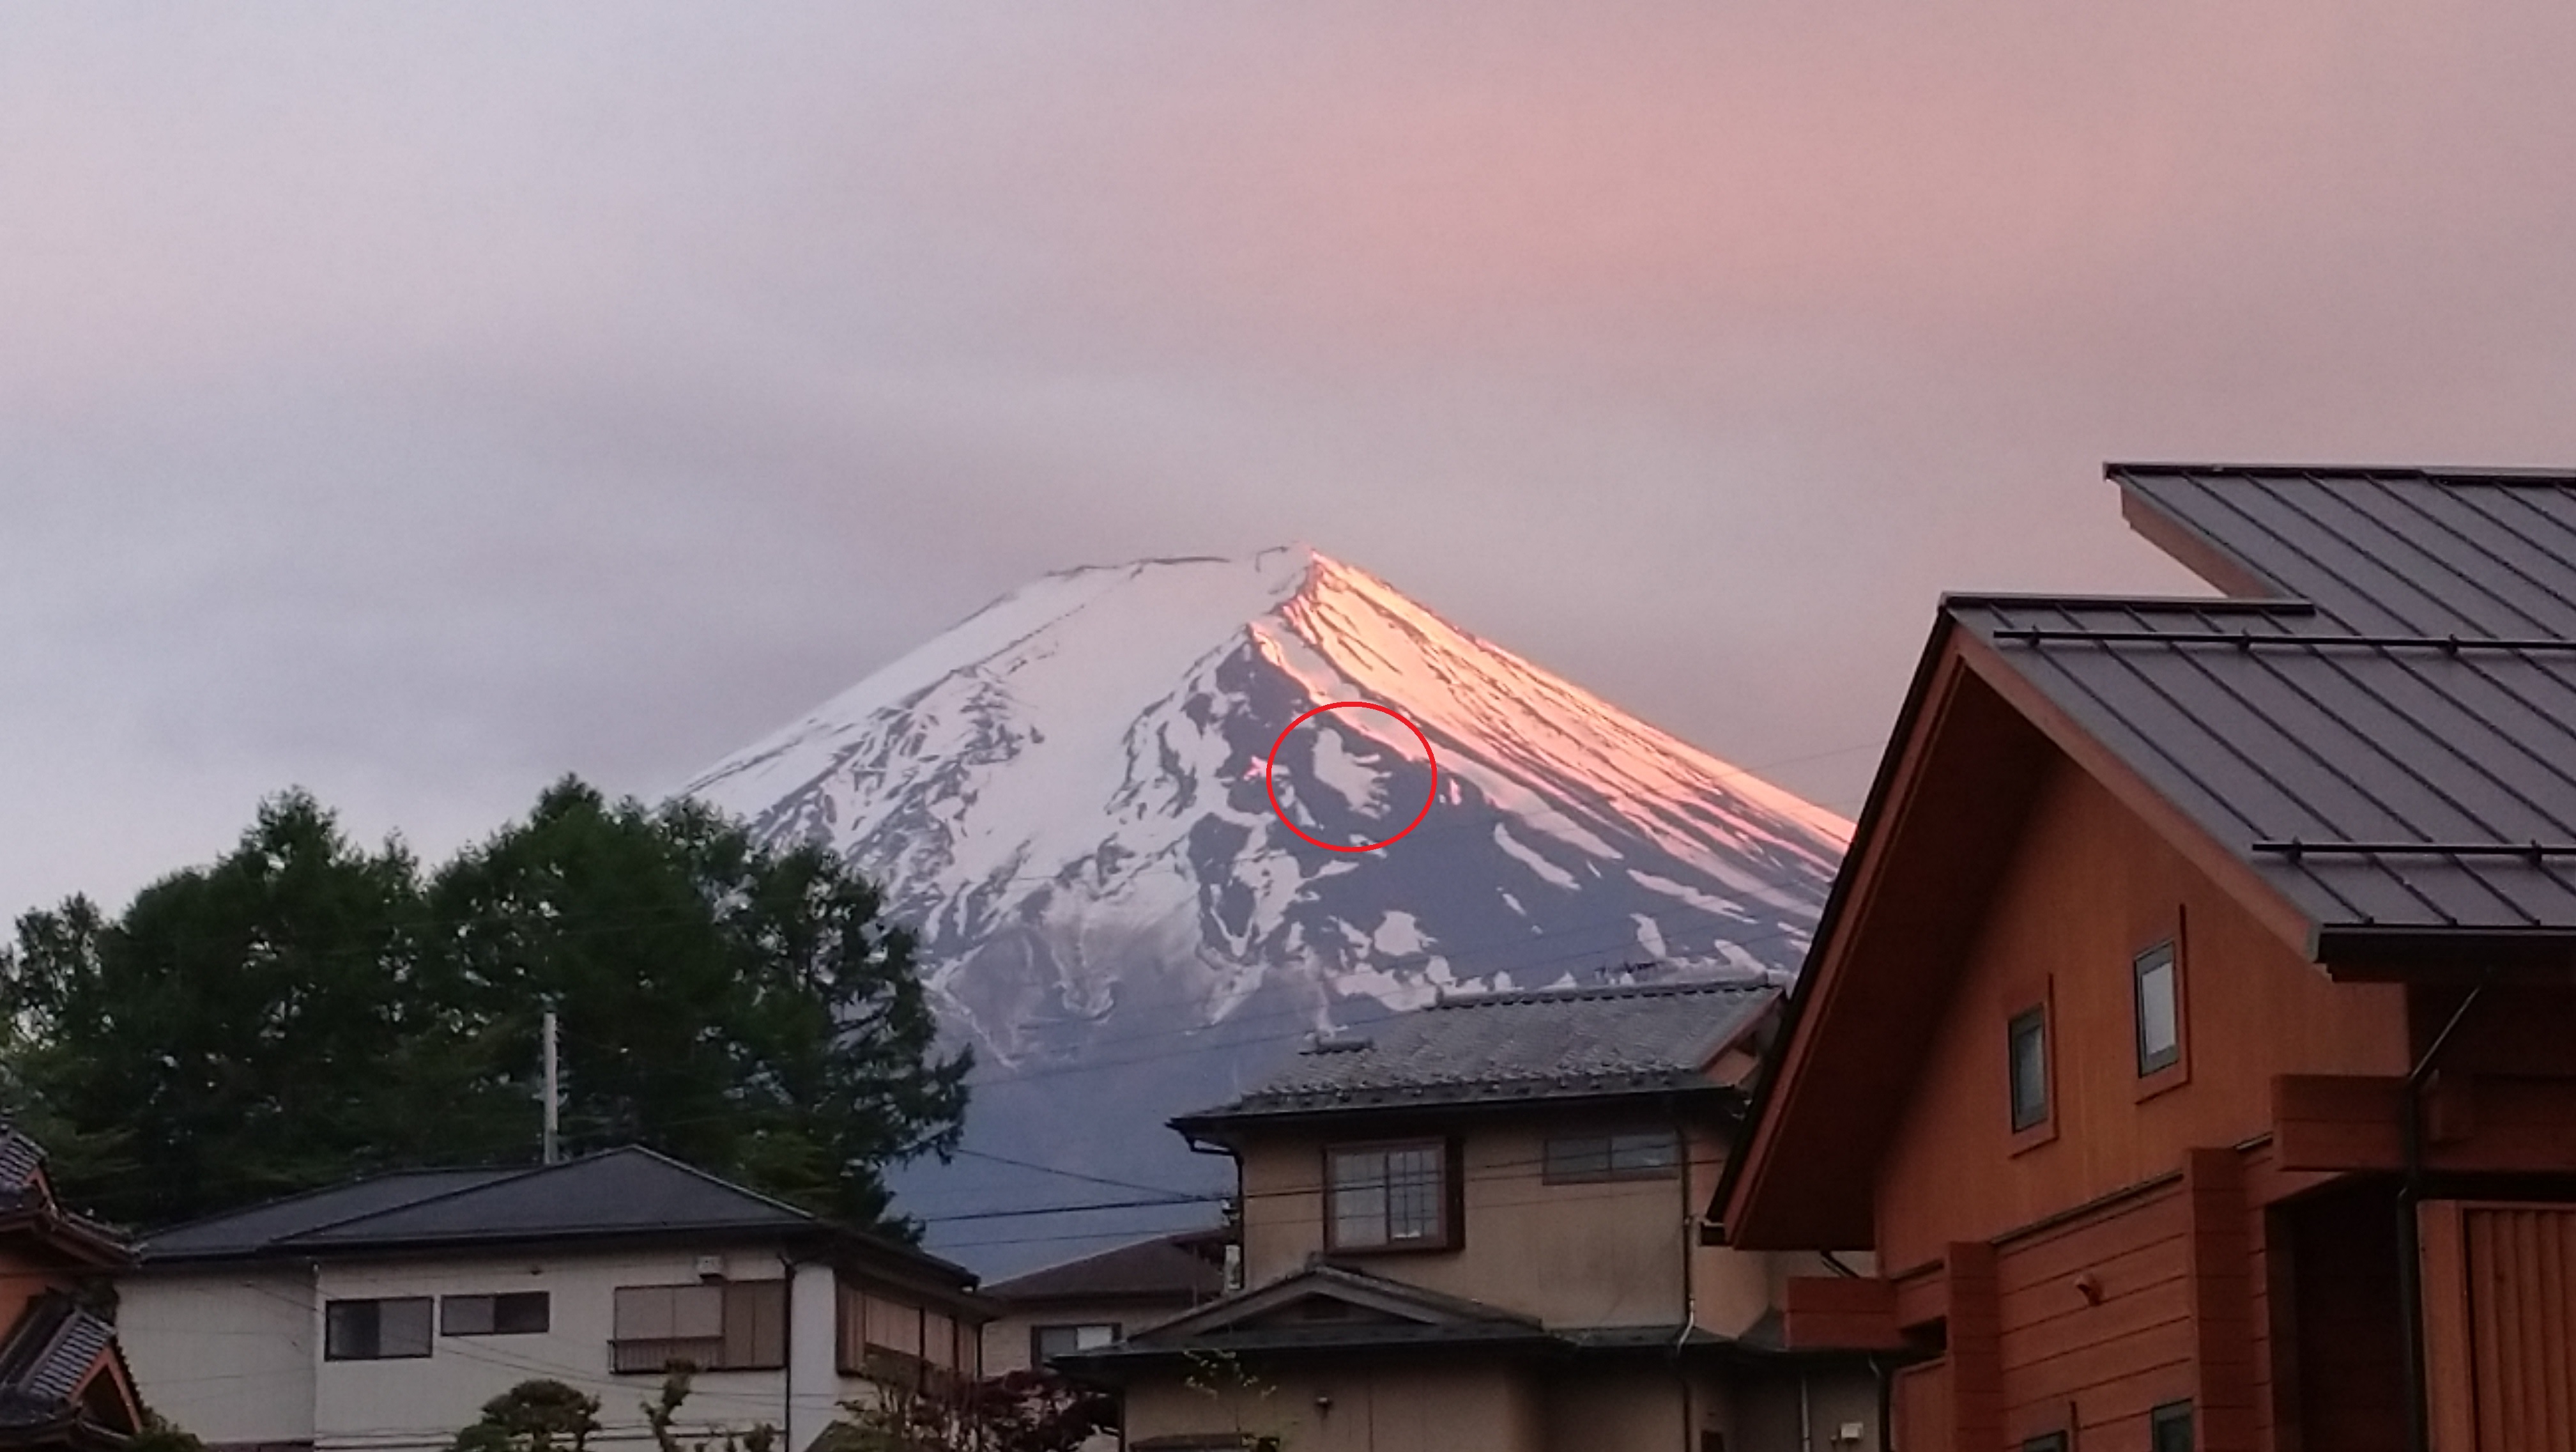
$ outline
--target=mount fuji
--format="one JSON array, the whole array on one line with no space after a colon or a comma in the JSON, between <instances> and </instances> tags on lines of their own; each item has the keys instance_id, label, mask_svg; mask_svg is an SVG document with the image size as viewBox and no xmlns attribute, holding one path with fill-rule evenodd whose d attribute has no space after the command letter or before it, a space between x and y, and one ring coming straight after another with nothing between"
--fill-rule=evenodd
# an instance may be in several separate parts
<instances>
[{"instance_id":1,"label":"mount fuji","mask_svg":"<svg viewBox=\"0 0 2576 1452\"><path fill-rule=\"evenodd\" d=\"M1375 577L1300 546L1238 559L1172 559L1068 570L1024 586L696 779L684 790L744 818L764 840L824 843L884 887L891 917L912 929L942 1021L978 1055L964 1158L897 1177L902 1206L930 1223L930 1244L993 1273L1085 1252L1105 1237L1207 1217L1203 1204L1025 1215L1027 1208L1207 1192L1221 1167L1191 1156L1161 1122L1261 1080L1305 1039L1461 992L1538 987L1642 974L1788 976L1806 950L1850 824L1645 724L1545 670L1442 620ZM1313 709L1342 701L1384 709L1327 711L1286 730Z\"/></svg>"}]
</instances>

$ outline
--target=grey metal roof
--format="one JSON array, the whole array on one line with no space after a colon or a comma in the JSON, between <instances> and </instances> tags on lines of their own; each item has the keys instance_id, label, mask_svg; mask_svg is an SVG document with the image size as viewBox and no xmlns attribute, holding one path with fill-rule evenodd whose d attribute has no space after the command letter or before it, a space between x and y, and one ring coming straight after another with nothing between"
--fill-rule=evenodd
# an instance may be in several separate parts
<instances>
[{"instance_id":1,"label":"grey metal roof","mask_svg":"<svg viewBox=\"0 0 2576 1452\"><path fill-rule=\"evenodd\" d=\"M1708 1087L1704 1068L1778 996L1773 985L1752 979L1490 994L1455 998L1369 1025L1359 1034L1311 1045L1265 1084L1228 1105L1175 1121L1183 1126L1263 1116L1347 1109L1584 1097Z\"/></svg>"},{"instance_id":2,"label":"grey metal roof","mask_svg":"<svg viewBox=\"0 0 2576 1452\"><path fill-rule=\"evenodd\" d=\"M2282 592L2272 599L2193 602L1953 597L1944 609L2217 841L2227 846L2309 917L2321 938L2335 934L2467 929L2522 933L2576 931L2576 477L2406 471L2158 470L2122 465L2111 471L2136 500Z\"/></svg>"},{"instance_id":3,"label":"grey metal roof","mask_svg":"<svg viewBox=\"0 0 2576 1452\"><path fill-rule=\"evenodd\" d=\"M2282 598L2311 601L2334 624L2352 632L2570 638L2576 629L2576 475L2562 472L2400 468L2219 467L2127 464L2107 470L2132 499L2236 561Z\"/></svg>"},{"instance_id":4,"label":"grey metal roof","mask_svg":"<svg viewBox=\"0 0 2576 1452\"><path fill-rule=\"evenodd\" d=\"M215 1259L323 1254L653 1235L731 1233L760 1237L825 1234L859 1240L961 1285L972 1283L972 1273L941 1258L852 1230L643 1148L626 1147L541 1167L421 1172L370 1179L179 1226L146 1239L140 1251L146 1267Z\"/></svg>"},{"instance_id":5,"label":"grey metal roof","mask_svg":"<svg viewBox=\"0 0 2576 1452\"><path fill-rule=\"evenodd\" d=\"M168 1227L148 1234L137 1249L146 1260L259 1254L311 1231L518 1175L522 1169L485 1167L394 1172L286 1197Z\"/></svg>"}]
</instances>

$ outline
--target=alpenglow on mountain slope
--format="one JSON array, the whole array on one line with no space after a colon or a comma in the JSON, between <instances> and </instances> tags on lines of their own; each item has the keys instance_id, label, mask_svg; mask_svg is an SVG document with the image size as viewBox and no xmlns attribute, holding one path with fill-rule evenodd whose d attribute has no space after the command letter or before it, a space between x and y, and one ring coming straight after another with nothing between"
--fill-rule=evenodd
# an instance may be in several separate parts
<instances>
[{"instance_id":1,"label":"alpenglow on mountain slope","mask_svg":"<svg viewBox=\"0 0 2576 1452\"><path fill-rule=\"evenodd\" d=\"M1145 1183L1203 1188L1211 1178L1160 1121L1262 1077L1309 1034L1429 1002L1436 993L1588 981L1632 963L1678 973L1786 973L1805 951L1849 825L1625 714L1583 690L1438 618L1374 577L1299 546L1241 559L1160 560L1060 572L1014 592L695 781L686 790L744 817L764 838L825 842L886 887L893 917L913 928L943 1017L980 1058L968 1143L975 1151ZM1338 853L1303 841L1273 814L1263 768L1283 728L1315 705L1376 702L1418 726L1438 758L1437 789L1418 829L1382 850ZM1313 838L1344 845L1383 840L1421 809L1433 779L1415 735L1380 712L1342 710L1311 719L1282 744L1275 775L1281 807ZM978 1237L934 1218L931 1242L995 1268L1079 1252L1097 1220ZM952 1172L913 1180L915 1214L992 1193L1000 1161L971 1156ZM1099 1200L1104 1192L1045 1178L1011 1186L1020 1204Z\"/></svg>"}]
</instances>

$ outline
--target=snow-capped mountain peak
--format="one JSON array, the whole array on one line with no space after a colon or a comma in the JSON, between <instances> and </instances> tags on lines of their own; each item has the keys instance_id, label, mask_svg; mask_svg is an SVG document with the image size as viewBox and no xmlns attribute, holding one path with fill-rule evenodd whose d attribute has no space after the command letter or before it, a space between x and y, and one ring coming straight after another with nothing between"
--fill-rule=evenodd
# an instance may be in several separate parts
<instances>
[{"instance_id":1,"label":"snow-capped mountain peak","mask_svg":"<svg viewBox=\"0 0 2576 1452\"><path fill-rule=\"evenodd\" d=\"M1162 1116L1223 1093L1308 1032L1424 1003L1444 988L1544 986L1640 959L1680 972L1786 973L1802 955L1850 826L1438 617L1378 578L1301 545L1234 559L1184 558L1065 570L1019 588L700 777L687 790L746 817L766 836L827 843L885 886L894 917L914 928L942 1012L988 1066L969 1141L1065 1147L1064 1106L1012 1084L1083 1072L1085 1123L1114 1106L1102 1152L1117 1164ZM1388 847L1354 853L1313 845L1274 815L1264 773L1276 742L1279 807L1319 842L1350 846L1383 840L1421 811L1419 827ZM1314 706L1374 702L1421 731L1377 711L1333 711L1280 734Z\"/></svg>"}]
</instances>

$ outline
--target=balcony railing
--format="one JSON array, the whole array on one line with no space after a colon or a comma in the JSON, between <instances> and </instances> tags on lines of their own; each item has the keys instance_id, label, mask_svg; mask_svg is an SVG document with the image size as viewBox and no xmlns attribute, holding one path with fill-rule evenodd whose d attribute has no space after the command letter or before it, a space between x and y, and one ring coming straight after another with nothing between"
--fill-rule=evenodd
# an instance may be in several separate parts
<instances>
[{"instance_id":1,"label":"balcony railing","mask_svg":"<svg viewBox=\"0 0 2576 1452\"><path fill-rule=\"evenodd\" d=\"M714 1337L611 1340L611 1370L616 1373L662 1373L676 1363L683 1363L700 1370L720 1369L723 1365L725 1344L721 1336Z\"/></svg>"}]
</instances>

